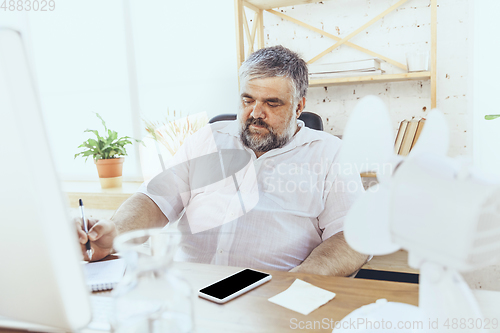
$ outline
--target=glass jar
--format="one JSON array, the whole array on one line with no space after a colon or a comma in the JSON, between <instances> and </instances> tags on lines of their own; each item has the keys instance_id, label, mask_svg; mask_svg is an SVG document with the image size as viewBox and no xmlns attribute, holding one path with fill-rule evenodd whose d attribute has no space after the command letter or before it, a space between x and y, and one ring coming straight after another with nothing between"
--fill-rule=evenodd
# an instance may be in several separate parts
<instances>
[{"instance_id":1,"label":"glass jar","mask_svg":"<svg viewBox=\"0 0 500 333\"><path fill-rule=\"evenodd\" d=\"M173 258L180 239L180 232L168 229L150 229L134 231L120 235L114 240L114 248L124 257L127 264L127 270L122 280L113 291L113 313L111 317L112 332L121 333L186 332L194 332L193 298L194 293L190 285L172 268Z\"/></svg>"}]
</instances>

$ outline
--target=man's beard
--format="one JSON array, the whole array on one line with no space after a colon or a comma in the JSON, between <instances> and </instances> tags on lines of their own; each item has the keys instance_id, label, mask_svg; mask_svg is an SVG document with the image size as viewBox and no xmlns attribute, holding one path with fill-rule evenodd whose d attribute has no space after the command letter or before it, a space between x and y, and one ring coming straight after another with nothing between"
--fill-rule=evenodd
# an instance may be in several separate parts
<instances>
[{"instance_id":1,"label":"man's beard","mask_svg":"<svg viewBox=\"0 0 500 333\"><path fill-rule=\"evenodd\" d=\"M293 122L293 118L289 120L288 126L281 135L276 134L274 130L266 123L262 119L250 117L250 118L246 120L242 127L240 138L245 146L257 152L265 152L285 146L288 143L295 133L295 122ZM260 134L252 133L250 129L250 125L257 125L262 126L268 130L268 133L264 134Z\"/></svg>"}]
</instances>

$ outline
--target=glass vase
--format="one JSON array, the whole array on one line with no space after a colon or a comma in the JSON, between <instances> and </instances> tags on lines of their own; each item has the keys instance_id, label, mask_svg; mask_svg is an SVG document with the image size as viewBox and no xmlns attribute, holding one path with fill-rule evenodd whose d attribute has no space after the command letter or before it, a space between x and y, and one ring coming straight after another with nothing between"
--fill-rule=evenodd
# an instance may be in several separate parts
<instances>
[{"instance_id":1,"label":"glass vase","mask_svg":"<svg viewBox=\"0 0 500 333\"><path fill-rule=\"evenodd\" d=\"M112 332L123 333L190 332L194 332L193 298L194 293L190 285L172 268L173 258L180 239L180 233L168 229L150 229L134 231L118 236L114 242L114 248L126 259L127 269L123 279L113 291L113 313L111 319Z\"/></svg>"}]
</instances>

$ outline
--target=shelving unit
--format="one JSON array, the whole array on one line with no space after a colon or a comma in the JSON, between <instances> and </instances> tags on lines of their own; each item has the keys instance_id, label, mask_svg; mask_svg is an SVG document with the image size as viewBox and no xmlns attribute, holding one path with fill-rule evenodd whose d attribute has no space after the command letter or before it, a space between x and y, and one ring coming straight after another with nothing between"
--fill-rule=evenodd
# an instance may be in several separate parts
<instances>
[{"instance_id":1,"label":"shelving unit","mask_svg":"<svg viewBox=\"0 0 500 333\"><path fill-rule=\"evenodd\" d=\"M122 187L116 188L102 189L100 185L99 181L86 182L84 181L76 181L72 182L62 182L62 189L66 194L70 207L74 208L78 207L78 200L82 198L86 208L96 209L113 210L118 209L120 205L137 191L142 183L143 182L124 182Z\"/></svg>"},{"instance_id":2,"label":"shelving unit","mask_svg":"<svg viewBox=\"0 0 500 333\"><path fill-rule=\"evenodd\" d=\"M314 62L338 47L344 45L354 48L371 56L376 57L392 65L405 71L404 73L369 76L350 77L314 80L310 80L310 87L319 87L342 84L393 82L412 80L431 80L431 108L436 108L436 86L437 80L436 75L437 53L437 0L430 0L431 10L431 70L427 72L406 73L406 66L386 56L382 55L350 42L349 40L383 17L392 12L409 0L401 0L360 27L343 38L334 35L288 16L280 12L273 10L275 8L293 6L313 3L318 1L310 0L235 0L236 33L238 69L241 64L253 51L264 47L264 19L263 12L265 11L292 22L336 41L332 46L308 61L309 64ZM244 7L254 10L253 24L250 28L245 12ZM245 50L245 39L248 43Z\"/></svg>"},{"instance_id":3,"label":"shelving unit","mask_svg":"<svg viewBox=\"0 0 500 333\"><path fill-rule=\"evenodd\" d=\"M309 87L320 87L332 85L345 84L356 84L360 83L381 82L392 82L414 80L427 80L431 78L431 72L417 72L413 73L391 74L369 76L347 77L327 79L309 80Z\"/></svg>"}]
</instances>

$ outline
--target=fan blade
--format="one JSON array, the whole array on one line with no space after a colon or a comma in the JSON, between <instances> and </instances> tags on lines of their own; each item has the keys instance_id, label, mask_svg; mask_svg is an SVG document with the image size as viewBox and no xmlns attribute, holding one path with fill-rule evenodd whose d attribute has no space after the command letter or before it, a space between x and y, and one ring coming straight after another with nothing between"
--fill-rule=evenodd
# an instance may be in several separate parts
<instances>
[{"instance_id":1,"label":"fan blade","mask_svg":"<svg viewBox=\"0 0 500 333\"><path fill-rule=\"evenodd\" d=\"M438 155L446 155L449 147L449 128L445 117L443 113L436 109L434 109L429 114L417 142L410 152L408 156L415 156L421 153L434 153Z\"/></svg>"},{"instance_id":2,"label":"fan blade","mask_svg":"<svg viewBox=\"0 0 500 333\"><path fill-rule=\"evenodd\" d=\"M393 148L394 142L393 131L386 107L383 101L379 98L375 96L366 96L357 104L350 116L343 135L343 146L340 152L339 159L340 164L345 166L354 164L352 167L359 172L373 172L382 173L386 169L393 169L391 168L383 168L383 165L391 162L394 155Z\"/></svg>"},{"instance_id":3,"label":"fan blade","mask_svg":"<svg viewBox=\"0 0 500 333\"><path fill-rule=\"evenodd\" d=\"M390 215L390 207L391 193L389 187L378 184L369 188L353 205L347 214L344 226L344 236L349 245L355 250L361 253L371 255L384 255L392 253L400 249L400 247L392 242L392 237L390 231L390 225L389 221Z\"/></svg>"}]
</instances>

